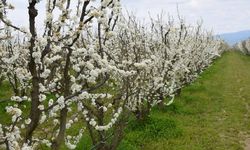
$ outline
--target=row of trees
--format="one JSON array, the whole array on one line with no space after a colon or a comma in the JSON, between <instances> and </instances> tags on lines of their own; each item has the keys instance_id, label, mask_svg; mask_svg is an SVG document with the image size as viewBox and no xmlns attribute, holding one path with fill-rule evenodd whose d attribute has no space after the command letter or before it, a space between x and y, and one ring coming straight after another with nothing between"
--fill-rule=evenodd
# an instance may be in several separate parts
<instances>
[{"instance_id":1,"label":"row of trees","mask_svg":"<svg viewBox=\"0 0 250 150\"><path fill-rule=\"evenodd\" d=\"M239 42L236 44L234 46L235 49L242 52L243 53L247 55L250 55L250 39L249 39Z\"/></svg>"},{"instance_id":2,"label":"row of trees","mask_svg":"<svg viewBox=\"0 0 250 150\"><path fill-rule=\"evenodd\" d=\"M187 25L181 17L177 22L170 18L167 23L161 18L152 18L149 24L140 23L133 14L125 17L121 14L120 0L102 0L98 1L86 0L73 1L69 0L46 0L46 18L44 18L44 29L37 32L36 19L39 12L36 8L39 0L29 0L28 12L29 18L29 28L20 28L11 23L8 19L8 10L14 8L4 0L0 0L1 37L0 52L0 76L10 84L13 90L13 94L6 108L6 116L10 121L0 121L0 144L4 145L8 150L25 149L40 149L46 146L54 150L58 150L62 145L66 145L69 149L75 149L84 134L89 135L93 144L93 148L103 150L111 150L116 149L123 137L123 131L129 118L133 113L138 120L142 120L148 117L153 106L163 107L172 103L176 94L180 93L181 88L196 79L201 72L211 64L214 59L220 55L220 42L213 38L212 34L202 29L201 24L194 26Z\"/></svg>"}]
</instances>

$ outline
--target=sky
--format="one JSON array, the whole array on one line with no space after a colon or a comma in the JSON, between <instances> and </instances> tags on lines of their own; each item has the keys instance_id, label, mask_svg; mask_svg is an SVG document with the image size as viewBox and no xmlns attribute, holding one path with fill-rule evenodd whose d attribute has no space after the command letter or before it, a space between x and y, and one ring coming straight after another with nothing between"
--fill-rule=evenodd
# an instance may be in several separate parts
<instances>
[{"instance_id":1,"label":"sky","mask_svg":"<svg viewBox=\"0 0 250 150\"><path fill-rule=\"evenodd\" d=\"M193 24L202 19L204 25L207 29L212 30L217 34L233 32L250 29L250 10L249 8L250 4L250 0L121 0L124 12L126 10L134 12L138 18L144 20L149 18L149 14L154 17L163 12L166 16L166 21L168 14L175 17L177 16L177 4L178 6L180 15L185 18L186 22ZM24 21L27 23L27 0L7 0L12 3L13 3L16 9L10 13L10 19L18 25L24 25ZM38 5L38 8L44 15L45 11L44 5L41 4L46 0L42 0L42 3ZM41 19L44 16L40 15Z\"/></svg>"},{"instance_id":2,"label":"sky","mask_svg":"<svg viewBox=\"0 0 250 150\"><path fill-rule=\"evenodd\" d=\"M154 14L158 14L162 12L175 16L177 15L177 3L179 9L180 15L183 16L188 23L194 23L202 18L204 24L208 29L212 29L216 33L223 33L234 32L244 30L250 30L250 0L123 0L123 5L126 9L134 11L139 17L144 18L148 17L148 12L153 15Z\"/></svg>"}]
</instances>

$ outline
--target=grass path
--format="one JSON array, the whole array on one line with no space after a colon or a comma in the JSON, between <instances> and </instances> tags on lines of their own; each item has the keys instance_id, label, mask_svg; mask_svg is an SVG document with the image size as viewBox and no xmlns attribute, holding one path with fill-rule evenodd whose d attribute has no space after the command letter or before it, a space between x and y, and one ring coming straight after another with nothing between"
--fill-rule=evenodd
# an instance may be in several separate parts
<instances>
[{"instance_id":1,"label":"grass path","mask_svg":"<svg viewBox=\"0 0 250 150\"><path fill-rule=\"evenodd\" d=\"M125 139L120 146L120 150L134 150L138 149L147 150L241 150L250 148L250 72L250 57L234 52L227 52L219 59L207 70L206 70L196 82L184 89L180 97L176 98L175 103L164 110L160 111L156 110L152 111L151 119L145 123L137 123L131 122L127 131Z\"/></svg>"}]
</instances>

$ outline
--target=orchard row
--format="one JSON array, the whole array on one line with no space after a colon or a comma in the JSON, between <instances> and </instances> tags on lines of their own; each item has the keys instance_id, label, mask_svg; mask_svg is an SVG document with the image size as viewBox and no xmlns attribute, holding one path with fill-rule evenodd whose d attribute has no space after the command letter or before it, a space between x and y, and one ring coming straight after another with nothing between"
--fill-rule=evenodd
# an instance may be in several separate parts
<instances>
[{"instance_id":1,"label":"orchard row","mask_svg":"<svg viewBox=\"0 0 250 150\"><path fill-rule=\"evenodd\" d=\"M85 134L90 136L94 149L103 150L115 150L123 138L123 132L129 118L133 115L139 120L143 120L149 116L152 107L163 107L171 104L176 94L180 93L182 87L194 81L204 69L208 67L222 52L220 48L220 41L216 40L211 33L203 29L201 24L189 25L181 18L175 19L161 17L153 18L147 23L142 23L132 14L125 15L121 14L121 5L119 0L103 0L99 1L85 0L72 1L68 0L46 0L46 15L43 26L36 24L37 17L40 12L37 8L39 1L35 0L29 0L28 12L29 20L29 27L19 27L10 22L8 12L15 8L4 0L0 0L0 7L0 72L1 82L8 82L14 92L5 108L7 121L0 120L0 144L10 150L22 149L26 150L43 148L47 147L56 150L65 145L69 149L75 149L77 145Z\"/></svg>"}]
</instances>

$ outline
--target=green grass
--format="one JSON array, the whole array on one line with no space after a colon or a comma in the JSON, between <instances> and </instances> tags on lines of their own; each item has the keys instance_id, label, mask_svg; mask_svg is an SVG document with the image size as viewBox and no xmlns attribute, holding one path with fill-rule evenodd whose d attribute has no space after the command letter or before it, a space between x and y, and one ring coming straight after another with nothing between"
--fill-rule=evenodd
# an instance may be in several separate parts
<instances>
[{"instance_id":1,"label":"green grass","mask_svg":"<svg viewBox=\"0 0 250 150\"><path fill-rule=\"evenodd\" d=\"M119 148L119 150L198 150L239 150L244 149L244 142L246 138L246 135L250 135L250 108L248 111L248 105L250 105L250 57L234 52L227 52L220 58L207 70L201 75L199 79L189 86L183 89L182 94L175 100L174 104L160 111L156 109L152 111L151 118L150 120L143 123L135 123L132 121L126 131L126 136Z\"/></svg>"},{"instance_id":2,"label":"green grass","mask_svg":"<svg viewBox=\"0 0 250 150\"><path fill-rule=\"evenodd\" d=\"M182 90L182 94L176 98L174 103L163 110L154 109L149 119L148 119L143 122L136 122L132 117L126 129L126 134L124 139L118 149L121 150L243 150L245 140L247 135L250 135L250 57L234 52L226 52L222 57L215 61L213 65L208 69L192 84ZM0 99L8 99L11 94L10 87L5 83L0 89ZM84 134L80 144L78 145L78 149L89 149L91 146L91 142L89 136ZM3 119L4 104L0 106L0 120Z\"/></svg>"},{"instance_id":3,"label":"green grass","mask_svg":"<svg viewBox=\"0 0 250 150\"><path fill-rule=\"evenodd\" d=\"M6 117L5 109L5 105L6 106L8 105L8 101L5 100L11 99L10 98L12 94L12 91L9 89L11 89L10 85L6 82L3 82L0 87L0 101L4 100L3 101L5 102L1 102L0 105L0 123L4 123L2 122L6 123L9 122L10 118L9 120L9 117Z\"/></svg>"}]
</instances>

